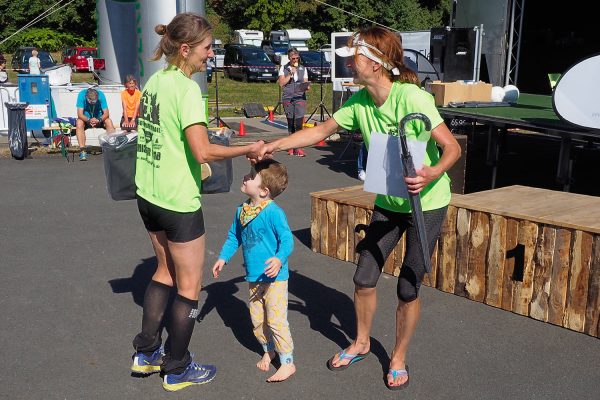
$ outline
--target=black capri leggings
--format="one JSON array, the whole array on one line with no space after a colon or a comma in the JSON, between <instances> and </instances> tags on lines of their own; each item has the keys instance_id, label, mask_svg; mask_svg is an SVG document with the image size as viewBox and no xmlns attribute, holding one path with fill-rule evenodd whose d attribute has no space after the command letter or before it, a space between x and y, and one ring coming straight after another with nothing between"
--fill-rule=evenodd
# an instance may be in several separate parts
<instances>
[{"instance_id":1,"label":"black capri leggings","mask_svg":"<svg viewBox=\"0 0 600 400\"><path fill-rule=\"evenodd\" d=\"M416 231L411 214L399 213L383 209L375 206L371 221L367 229L365 238L356 246L360 255L353 282L360 287L372 288L376 286L386 260L397 244L402 236L406 231L406 250L397 285L397 294L399 299L405 302L410 302L416 299L425 273ZM424 212L425 229L429 243L430 256L439 237L442 225L446 215L447 207Z\"/></svg>"}]
</instances>

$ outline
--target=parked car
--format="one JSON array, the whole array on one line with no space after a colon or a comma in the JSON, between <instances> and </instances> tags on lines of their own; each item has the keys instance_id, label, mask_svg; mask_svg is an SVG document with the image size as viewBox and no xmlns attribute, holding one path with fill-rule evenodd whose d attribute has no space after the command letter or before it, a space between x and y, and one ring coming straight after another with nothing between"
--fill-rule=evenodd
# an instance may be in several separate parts
<instances>
[{"instance_id":1,"label":"parked car","mask_svg":"<svg viewBox=\"0 0 600 400\"><path fill-rule=\"evenodd\" d=\"M325 53L320 51L299 51L302 63L306 67L308 74L309 81L320 82L328 82L331 78L331 63L326 60Z\"/></svg>"},{"instance_id":2,"label":"parked car","mask_svg":"<svg viewBox=\"0 0 600 400\"><path fill-rule=\"evenodd\" d=\"M57 64L48 51L40 50L35 47L19 47L15 52L12 57L11 67L19 73L29 73L29 59L31 56L34 49L38 50L38 57L41 62L41 68L43 69L52 67Z\"/></svg>"},{"instance_id":3,"label":"parked car","mask_svg":"<svg viewBox=\"0 0 600 400\"><path fill-rule=\"evenodd\" d=\"M88 62L88 58L91 57L94 59L94 70L105 69L105 60L102 58L98 58L97 52L97 48L93 47L72 47L63 51L63 63L70 65L74 73L75 72L89 71Z\"/></svg>"},{"instance_id":4,"label":"parked car","mask_svg":"<svg viewBox=\"0 0 600 400\"><path fill-rule=\"evenodd\" d=\"M276 81L278 77L277 67L262 49L258 47L250 45L232 44L226 46L226 50L224 60L224 73L226 78L238 78L245 82L250 81Z\"/></svg>"},{"instance_id":5,"label":"parked car","mask_svg":"<svg viewBox=\"0 0 600 400\"><path fill-rule=\"evenodd\" d=\"M225 53L225 49L223 48L214 48L213 46L213 51L215 55L213 58L213 66L215 70L221 70L223 69Z\"/></svg>"},{"instance_id":6,"label":"parked car","mask_svg":"<svg viewBox=\"0 0 600 400\"><path fill-rule=\"evenodd\" d=\"M67 61L64 60L68 59L73 51L73 48L66 48L62 51L61 56L61 61L63 64L67 64Z\"/></svg>"}]
</instances>

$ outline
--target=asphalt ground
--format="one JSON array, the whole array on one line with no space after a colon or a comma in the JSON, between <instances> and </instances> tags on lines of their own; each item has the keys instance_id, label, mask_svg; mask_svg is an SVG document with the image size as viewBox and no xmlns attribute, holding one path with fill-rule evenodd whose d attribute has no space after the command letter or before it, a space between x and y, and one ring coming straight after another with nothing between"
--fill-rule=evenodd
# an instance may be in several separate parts
<instances>
[{"instance_id":1,"label":"asphalt ground","mask_svg":"<svg viewBox=\"0 0 600 400\"><path fill-rule=\"evenodd\" d=\"M0 378L0 398L16 399L220 399L597 399L600 379L600 343L598 339L425 287L421 290L422 316L409 350L410 386L401 392L389 392L383 382L394 340L396 295L396 278L384 274L378 284L379 302L372 332L372 356L344 371L330 372L325 362L354 336L353 287L354 265L310 251L310 192L358 184L354 174L356 150L352 145L343 162L336 161L344 145L333 145L307 149L307 158L277 155L289 168L290 186L276 201L285 209L296 240L291 262L289 319L295 344L296 374L284 383L266 384L267 375L256 368L260 349L251 331L241 259L238 253L217 281L205 273L200 301L202 321L197 323L189 348L200 362L217 364L218 374L213 382L172 393L163 391L159 377L133 378L130 373L133 336L140 330L143 292L157 264L134 201L114 202L108 197L101 155L92 155L87 162L68 163L62 156L34 157L19 161L0 157L0 241L2 278L0 282L0 347L6 363ZM204 195L203 204L207 235L206 270L215 261L237 205L245 199L237 188L249 165L244 159L234 160L234 182L231 193Z\"/></svg>"}]
</instances>

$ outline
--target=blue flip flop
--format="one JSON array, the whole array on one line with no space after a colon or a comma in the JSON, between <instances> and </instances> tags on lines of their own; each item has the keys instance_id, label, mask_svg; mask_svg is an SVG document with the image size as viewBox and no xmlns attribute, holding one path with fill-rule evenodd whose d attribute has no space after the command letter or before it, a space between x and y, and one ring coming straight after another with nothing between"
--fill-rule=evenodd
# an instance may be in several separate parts
<instances>
[{"instance_id":1,"label":"blue flip flop","mask_svg":"<svg viewBox=\"0 0 600 400\"><path fill-rule=\"evenodd\" d=\"M388 375L392 375L394 381L397 377L407 376L407 381L400 385L390 385L386 375L385 379L385 383L388 389L394 391L401 390L405 388L409 385L408 365L406 365L404 369L395 370L390 368L388 372Z\"/></svg>"},{"instance_id":2,"label":"blue flip flop","mask_svg":"<svg viewBox=\"0 0 600 400\"><path fill-rule=\"evenodd\" d=\"M350 363L336 367L333 364L333 360L335 357L335 355L327 361L327 368L332 371L338 371L343 370L347 368L351 365L366 358L370 353L369 351L365 353L357 354L349 354L344 351L342 351L336 355L339 355L338 360L350 359Z\"/></svg>"}]
</instances>

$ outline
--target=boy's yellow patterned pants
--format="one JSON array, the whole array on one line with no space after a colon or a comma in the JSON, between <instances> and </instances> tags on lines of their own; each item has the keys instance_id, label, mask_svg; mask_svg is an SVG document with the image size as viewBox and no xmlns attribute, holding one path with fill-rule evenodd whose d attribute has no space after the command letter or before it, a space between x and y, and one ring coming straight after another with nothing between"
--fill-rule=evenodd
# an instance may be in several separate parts
<instances>
[{"instance_id":1,"label":"boy's yellow patterned pants","mask_svg":"<svg viewBox=\"0 0 600 400\"><path fill-rule=\"evenodd\" d=\"M288 300L288 280L283 281L275 281L270 283L258 282L249 282L249 306L254 334L265 350L270 350L274 344L275 351L282 357L282 364L287 356L292 357L293 347L293 342L287 318Z\"/></svg>"}]
</instances>

